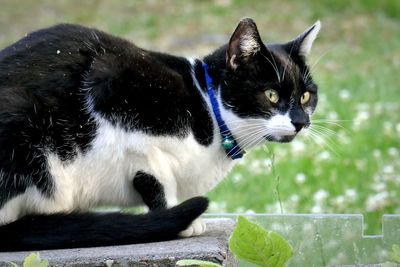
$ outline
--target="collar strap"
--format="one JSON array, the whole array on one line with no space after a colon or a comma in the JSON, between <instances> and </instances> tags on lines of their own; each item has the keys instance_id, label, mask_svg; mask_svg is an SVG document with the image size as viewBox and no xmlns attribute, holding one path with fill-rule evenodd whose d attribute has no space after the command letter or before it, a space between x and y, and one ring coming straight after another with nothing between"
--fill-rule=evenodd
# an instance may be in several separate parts
<instances>
[{"instance_id":1,"label":"collar strap","mask_svg":"<svg viewBox=\"0 0 400 267\"><path fill-rule=\"evenodd\" d=\"M207 63L206 65L204 62L203 67L205 74L206 83L207 91L211 104L214 116L218 124L219 129L221 136L221 144L224 149L229 157L234 160L242 158L243 154L237 142L231 133L231 132L225 123L221 116L219 104L215 96L214 91L212 84L212 78L209 76Z\"/></svg>"}]
</instances>

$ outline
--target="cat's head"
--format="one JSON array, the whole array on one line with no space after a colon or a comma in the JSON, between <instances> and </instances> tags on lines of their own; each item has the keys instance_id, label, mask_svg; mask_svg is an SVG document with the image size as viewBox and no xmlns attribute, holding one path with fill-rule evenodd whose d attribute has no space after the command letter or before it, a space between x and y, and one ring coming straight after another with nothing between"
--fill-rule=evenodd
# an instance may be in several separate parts
<instances>
[{"instance_id":1,"label":"cat's head","mask_svg":"<svg viewBox=\"0 0 400 267\"><path fill-rule=\"evenodd\" d=\"M226 68L224 77L220 84L220 95L223 105L221 112L226 123L242 148L249 148L265 140L281 142L290 142L303 128L310 126L310 117L316 108L317 100L317 86L313 81L306 64L306 60L315 39L320 29L320 21L317 22L292 41L280 44L265 45L261 39L255 23L250 19L243 19L239 24L233 34L226 49Z\"/></svg>"}]
</instances>

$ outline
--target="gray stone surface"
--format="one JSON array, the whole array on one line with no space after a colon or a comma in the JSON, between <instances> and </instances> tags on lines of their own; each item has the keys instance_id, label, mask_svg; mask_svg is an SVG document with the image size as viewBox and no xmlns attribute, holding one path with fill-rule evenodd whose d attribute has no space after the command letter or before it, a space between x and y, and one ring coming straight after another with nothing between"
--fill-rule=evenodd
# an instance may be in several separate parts
<instances>
[{"instance_id":1,"label":"gray stone surface","mask_svg":"<svg viewBox=\"0 0 400 267\"><path fill-rule=\"evenodd\" d=\"M201 236L164 242L119 246L55 250L39 251L41 258L49 260L50 266L72 266L76 267L103 266L175 266L175 262L181 259L198 259L216 262L226 266L238 266L228 249L228 239L234 227L234 221L227 219L206 219L207 231ZM0 253L0 266L10 266L9 262L14 262L21 266L23 259L31 252L16 252L14 253Z\"/></svg>"}]
</instances>

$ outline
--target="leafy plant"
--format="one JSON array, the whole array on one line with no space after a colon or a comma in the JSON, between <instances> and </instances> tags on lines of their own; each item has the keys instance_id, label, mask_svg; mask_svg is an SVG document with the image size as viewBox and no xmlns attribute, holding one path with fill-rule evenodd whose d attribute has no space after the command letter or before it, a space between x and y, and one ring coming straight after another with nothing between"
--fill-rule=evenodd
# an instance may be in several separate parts
<instances>
[{"instance_id":1,"label":"leafy plant","mask_svg":"<svg viewBox=\"0 0 400 267\"><path fill-rule=\"evenodd\" d=\"M39 253L31 253L30 255L26 257L23 263L23 267L48 267L49 265L49 264L48 260L41 260L40 255ZM18 265L14 263L11 263L12 267L18 267Z\"/></svg>"},{"instance_id":2,"label":"leafy plant","mask_svg":"<svg viewBox=\"0 0 400 267\"><path fill-rule=\"evenodd\" d=\"M396 262L394 263L400 264L400 245L393 245L392 248L391 257L391 261Z\"/></svg>"},{"instance_id":3,"label":"leafy plant","mask_svg":"<svg viewBox=\"0 0 400 267\"><path fill-rule=\"evenodd\" d=\"M267 231L260 226L248 220L243 216L239 216L238 219L237 224L229 240L229 249L239 258L254 264L264 267L281 267L286 266L293 254L292 246L278 233L271 231Z\"/></svg>"}]
</instances>

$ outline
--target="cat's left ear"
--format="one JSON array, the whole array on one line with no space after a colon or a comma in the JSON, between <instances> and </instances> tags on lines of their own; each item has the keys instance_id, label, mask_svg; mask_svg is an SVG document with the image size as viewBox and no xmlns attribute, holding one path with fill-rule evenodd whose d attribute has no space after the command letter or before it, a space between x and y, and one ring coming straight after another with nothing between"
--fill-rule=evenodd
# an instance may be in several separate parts
<instances>
[{"instance_id":1,"label":"cat's left ear","mask_svg":"<svg viewBox=\"0 0 400 267\"><path fill-rule=\"evenodd\" d=\"M311 50L313 43L315 40L320 30L321 26L321 24L319 20L313 25L307 29L300 35L296 38L285 45L286 50L290 54L296 54L300 56L304 59L308 56Z\"/></svg>"},{"instance_id":2,"label":"cat's left ear","mask_svg":"<svg viewBox=\"0 0 400 267\"><path fill-rule=\"evenodd\" d=\"M228 67L234 70L239 66L248 62L250 58L260 51L263 45L256 25L254 21L250 18L246 18L241 20L235 30L230 39L227 49L226 61Z\"/></svg>"}]
</instances>

